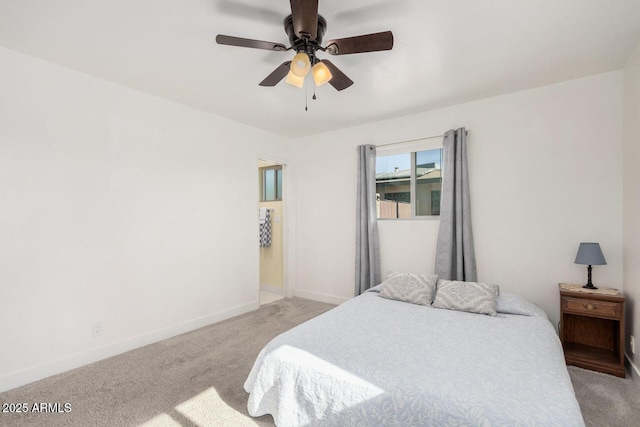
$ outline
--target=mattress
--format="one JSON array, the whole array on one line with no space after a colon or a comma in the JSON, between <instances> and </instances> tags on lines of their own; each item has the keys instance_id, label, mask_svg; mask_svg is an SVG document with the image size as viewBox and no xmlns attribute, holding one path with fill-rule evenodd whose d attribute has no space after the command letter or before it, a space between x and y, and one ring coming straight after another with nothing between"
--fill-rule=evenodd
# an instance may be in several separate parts
<instances>
[{"instance_id":1,"label":"mattress","mask_svg":"<svg viewBox=\"0 0 640 427\"><path fill-rule=\"evenodd\" d=\"M243 387L249 394L248 411L253 416L271 414L277 426L326 425L369 426L373 425L496 426L508 425L531 426L584 426L583 420L565 364L561 343L544 312L532 304L519 306L516 314L499 313L496 317L417 305L381 298L377 292L368 292L349 301L276 337L259 354Z\"/></svg>"}]
</instances>

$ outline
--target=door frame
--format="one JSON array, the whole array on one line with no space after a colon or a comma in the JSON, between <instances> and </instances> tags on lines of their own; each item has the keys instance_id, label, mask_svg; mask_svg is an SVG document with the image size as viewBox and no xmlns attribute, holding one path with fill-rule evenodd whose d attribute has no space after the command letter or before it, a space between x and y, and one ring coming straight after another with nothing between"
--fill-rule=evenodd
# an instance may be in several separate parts
<instances>
[{"instance_id":1,"label":"door frame","mask_svg":"<svg viewBox=\"0 0 640 427\"><path fill-rule=\"evenodd\" d=\"M283 183L282 192L282 214L283 218L282 222L283 238L283 289L282 293L283 297L292 297L293 290L288 287L290 275L289 266L291 265L290 261L291 235L291 217L290 206L292 206L291 200L292 194L290 182L290 172L287 160L275 156L258 154L256 161L256 180L257 196L256 201L260 202L260 161L282 166L282 177ZM256 253L257 273L256 288L257 286L256 294L259 303L260 297L261 284L260 277L260 247L259 244Z\"/></svg>"}]
</instances>

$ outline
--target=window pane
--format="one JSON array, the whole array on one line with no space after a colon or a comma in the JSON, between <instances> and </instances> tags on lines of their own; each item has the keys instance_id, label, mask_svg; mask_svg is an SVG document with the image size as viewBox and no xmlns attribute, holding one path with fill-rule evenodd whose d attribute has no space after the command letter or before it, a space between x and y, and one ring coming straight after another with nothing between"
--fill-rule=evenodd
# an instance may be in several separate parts
<instances>
[{"instance_id":1,"label":"window pane","mask_svg":"<svg viewBox=\"0 0 640 427\"><path fill-rule=\"evenodd\" d=\"M264 200L267 201L275 200L275 170L271 169L266 169L264 172Z\"/></svg>"},{"instance_id":2,"label":"window pane","mask_svg":"<svg viewBox=\"0 0 640 427\"><path fill-rule=\"evenodd\" d=\"M378 156L376 159L376 182L377 204L377 218L411 218L411 191L410 187L411 171L411 157L410 153L405 153L401 154L388 156Z\"/></svg>"},{"instance_id":3,"label":"window pane","mask_svg":"<svg viewBox=\"0 0 640 427\"><path fill-rule=\"evenodd\" d=\"M276 188L276 198L279 200L283 199L282 198L282 188L283 182L282 177L283 179L283 173L282 169L277 169L276 174L276 179L277 183Z\"/></svg>"},{"instance_id":4,"label":"window pane","mask_svg":"<svg viewBox=\"0 0 640 427\"><path fill-rule=\"evenodd\" d=\"M416 152L416 162L415 166L416 174L416 204L415 208L416 216L435 215L440 215L440 200L442 181L442 172L441 168L442 160L442 149L431 150Z\"/></svg>"}]
</instances>

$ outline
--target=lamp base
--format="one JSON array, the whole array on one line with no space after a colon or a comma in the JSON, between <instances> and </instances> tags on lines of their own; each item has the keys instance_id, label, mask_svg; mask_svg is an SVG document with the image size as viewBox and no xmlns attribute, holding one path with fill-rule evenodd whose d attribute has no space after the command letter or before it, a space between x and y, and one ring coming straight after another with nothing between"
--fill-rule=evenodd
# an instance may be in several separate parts
<instances>
[{"instance_id":1,"label":"lamp base","mask_svg":"<svg viewBox=\"0 0 640 427\"><path fill-rule=\"evenodd\" d=\"M592 266L590 265L588 265L588 280L587 284L583 286L583 288L590 289L594 290L598 288L593 285L592 280Z\"/></svg>"}]
</instances>

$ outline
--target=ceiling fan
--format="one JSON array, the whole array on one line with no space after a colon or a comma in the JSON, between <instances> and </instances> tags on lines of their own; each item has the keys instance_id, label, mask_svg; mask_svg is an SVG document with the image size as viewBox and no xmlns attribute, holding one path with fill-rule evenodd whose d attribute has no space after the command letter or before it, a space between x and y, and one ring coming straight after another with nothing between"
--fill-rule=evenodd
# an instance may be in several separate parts
<instances>
[{"instance_id":1,"label":"ceiling fan","mask_svg":"<svg viewBox=\"0 0 640 427\"><path fill-rule=\"evenodd\" d=\"M259 86L274 86L286 77L286 82L298 87L303 86L305 76L311 71L315 82L318 86L328 82L338 91L345 89L352 85L353 81L328 60L317 58L317 51L326 52L332 55L340 55L389 50L393 48L393 33L389 31L331 40L323 48L321 44L326 28L326 21L318 12L318 0L290 0L291 14L284 19L284 28L291 44L287 48L284 44L217 34L216 39L217 44L278 51L296 50L296 54L290 61L286 61L279 66L261 82Z\"/></svg>"}]
</instances>

